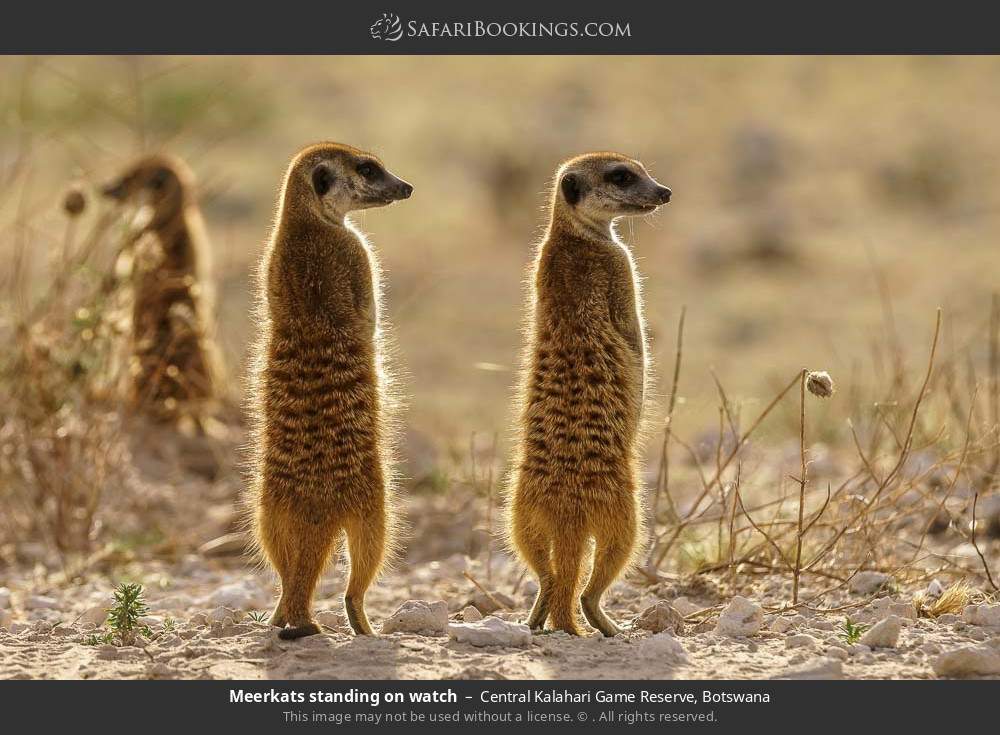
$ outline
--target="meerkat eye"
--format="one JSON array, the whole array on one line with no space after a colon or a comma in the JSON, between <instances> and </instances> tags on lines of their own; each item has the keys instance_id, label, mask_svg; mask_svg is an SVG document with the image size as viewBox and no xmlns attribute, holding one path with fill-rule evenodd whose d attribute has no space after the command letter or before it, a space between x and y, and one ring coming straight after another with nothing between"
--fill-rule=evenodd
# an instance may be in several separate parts
<instances>
[{"instance_id":1,"label":"meerkat eye","mask_svg":"<svg viewBox=\"0 0 1000 735\"><path fill-rule=\"evenodd\" d=\"M629 186L637 180L637 175L625 167L619 167L608 173L605 177L606 181L620 187L624 188Z\"/></svg>"},{"instance_id":2,"label":"meerkat eye","mask_svg":"<svg viewBox=\"0 0 1000 735\"><path fill-rule=\"evenodd\" d=\"M378 178L381 173L381 169L375 164L369 161L365 161L358 165L357 169L356 169L359 175L366 179L371 180Z\"/></svg>"},{"instance_id":3,"label":"meerkat eye","mask_svg":"<svg viewBox=\"0 0 1000 735\"><path fill-rule=\"evenodd\" d=\"M148 187L155 190L160 190L166 185L169 174L165 169L156 169L150 177L148 181Z\"/></svg>"},{"instance_id":4,"label":"meerkat eye","mask_svg":"<svg viewBox=\"0 0 1000 735\"><path fill-rule=\"evenodd\" d=\"M329 191L332 186L334 181L334 177L332 173L326 166L320 165L315 168L312 174L312 183L314 190L318 196L323 196Z\"/></svg>"}]
</instances>

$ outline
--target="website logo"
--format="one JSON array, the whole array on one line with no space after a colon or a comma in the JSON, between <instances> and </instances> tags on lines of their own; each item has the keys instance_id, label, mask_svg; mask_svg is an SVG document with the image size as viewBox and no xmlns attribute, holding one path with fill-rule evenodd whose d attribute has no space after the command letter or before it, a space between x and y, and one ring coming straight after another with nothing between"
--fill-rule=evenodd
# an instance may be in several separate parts
<instances>
[{"instance_id":1,"label":"website logo","mask_svg":"<svg viewBox=\"0 0 1000 735\"><path fill-rule=\"evenodd\" d=\"M391 13L384 13L380 19L370 26L370 34L373 39L394 42L399 40L403 34L403 29L401 21L398 15Z\"/></svg>"}]
</instances>

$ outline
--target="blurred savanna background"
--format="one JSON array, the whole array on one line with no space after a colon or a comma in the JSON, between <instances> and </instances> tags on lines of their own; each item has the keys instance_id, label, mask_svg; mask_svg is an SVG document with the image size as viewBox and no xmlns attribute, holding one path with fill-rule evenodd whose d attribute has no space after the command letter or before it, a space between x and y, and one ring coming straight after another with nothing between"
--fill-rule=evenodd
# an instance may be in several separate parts
<instances>
[{"instance_id":1,"label":"blurred savanna background","mask_svg":"<svg viewBox=\"0 0 1000 735\"><path fill-rule=\"evenodd\" d=\"M794 524L803 460L811 478L800 500L816 518L816 568L842 583L859 568L918 567L914 580L943 570L989 592L971 523L972 501L991 499L997 466L997 277L1000 270L1000 58L976 57L521 57L7 57L0 60L0 327L4 343L0 440L2 444L0 559L13 568L64 567L75 554L145 559L185 554L237 531L242 381L252 338L253 274L273 218L278 185L289 158L305 143L333 139L373 151L416 188L412 200L357 216L385 267L385 315L394 327L394 358L406 403L401 454L415 535L410 560L500 553L494 540L520 344L524 272L543 227L551 175L561 160L587 150L615 150L637 157L675 194L655 216L620 224L641 272L654 376L644 467L660 515L646 576L770 565L791 575L791 550L803 544L802 514ZM137 155L155 150L179 155L194 170L210 248L214 330L224 362L224 399L208 437L136 426L115 408L116 383L96 387L114 360L95 357L101 339L114 351L128 328L96 312L122 306L101 288L129 217L100 197L99 189ZM909 548L872 552L853 505L868 502L873 523L899 522L913 533ZM796 377L804 369L829 372L838 388L832 398L801 401ZM87 198L83 213L67 217L62 201L72 186ZM924 543L930 530L953 535L931 554ZM674 381L679 319L684 308L682 367ZM664 441L665 420L672 404L671 439ZM993 543L981 522L978 546ZM114 520L132 502L135 518ZM64 377L43 387L47 369ZM796 386L770 408L789 380Z\"/></svg>"}]
</instances>

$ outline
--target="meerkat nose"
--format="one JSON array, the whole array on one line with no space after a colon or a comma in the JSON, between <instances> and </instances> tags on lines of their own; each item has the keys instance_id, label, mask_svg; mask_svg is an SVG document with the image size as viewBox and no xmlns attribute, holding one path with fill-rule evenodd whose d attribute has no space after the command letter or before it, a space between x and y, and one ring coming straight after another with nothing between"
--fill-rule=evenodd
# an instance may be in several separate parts
<instances>
[{"instance_id":1,"label":"meerkat nose","mask_svg":"<svg viewBox=\"0 0 1000 735\"><path fill-rule=\"evenodd\" d=\"M660 203L664 204L670 201L671 196L672 192L668 187L661 186L657 189L657 193Z\"/></svg>"},{"instance_id":2,"label":"meerkat nose","mask_svg":"<svg viewBox=\"0 0 1000 735\"><path fill-rule=\"evenodd\" d=\"M399 195L401 199L408 199L411 195L413 191L413 186L408 183L403 182L400 186Z\"/></svg>"}]
</instances>

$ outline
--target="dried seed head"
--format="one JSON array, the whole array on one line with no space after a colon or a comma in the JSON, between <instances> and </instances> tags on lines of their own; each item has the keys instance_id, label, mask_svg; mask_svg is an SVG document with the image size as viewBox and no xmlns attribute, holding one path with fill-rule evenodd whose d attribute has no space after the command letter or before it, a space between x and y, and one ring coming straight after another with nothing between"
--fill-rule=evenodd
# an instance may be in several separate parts
<instances>
[{"instance_id":1,"label":"dried seed head","mask_svg":"<svg viewBox=\"0 0 1000 735\"><path fill-rule=\"evenodd\" d=\"M830 375L825 371L812 371L807 374L806 386L810 393L821 398L827 398L833 395L835 391L834 383Z\"/></svg>"},{"instance_id":2,"label":"dried seed head","mask_svg":"<svg viewBox=\"0 0 1000 735\"><path fill-rule=\"evenodd\" d=\"M84 193L78 186L74 185L66 192L63 202L63 208L68 217L74 218L80 215L86 209L86 199Z\"/></svg>"}]
</instances>

